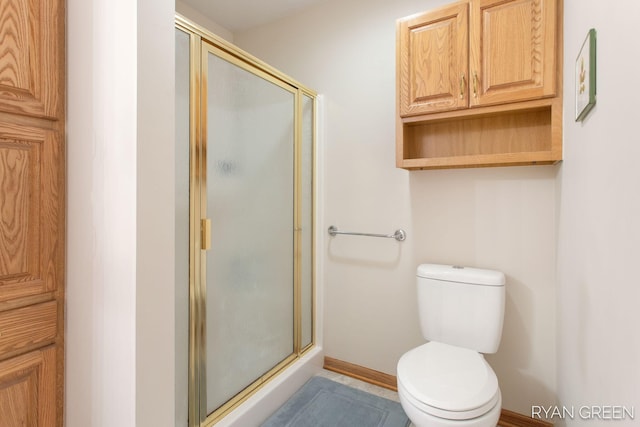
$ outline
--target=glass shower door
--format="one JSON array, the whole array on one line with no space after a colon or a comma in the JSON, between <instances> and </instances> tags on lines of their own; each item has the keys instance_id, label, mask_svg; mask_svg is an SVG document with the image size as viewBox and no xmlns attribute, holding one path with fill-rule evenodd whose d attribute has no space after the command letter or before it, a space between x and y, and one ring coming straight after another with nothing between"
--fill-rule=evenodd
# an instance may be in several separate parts
<instances>
[{"instance_id":1,"label":"glass shower door","mask_svg":"<svg viewBox=\"0 0 640 427\"><path fill-rule=\"evenodd\" d=\"M203 148L206 178L206 216L211 219L211 246L206 255L206 410L208 415L233 401L234 397L282 363L295 356L294 304L295 202L294 158L296 90L264 73L252 69L234 57L206 44L203 48L203 117L207 123L203 129Z\"/></svg>"}]
</instances>

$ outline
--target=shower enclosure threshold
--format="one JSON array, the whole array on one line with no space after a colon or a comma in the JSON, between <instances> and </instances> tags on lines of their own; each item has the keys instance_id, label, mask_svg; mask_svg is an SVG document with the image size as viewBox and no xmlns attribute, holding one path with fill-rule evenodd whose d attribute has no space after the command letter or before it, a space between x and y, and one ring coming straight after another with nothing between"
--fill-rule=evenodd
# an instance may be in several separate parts
<instances>
[{"instance_id":1,"label":"shower enclosure threshold","mask_svg":"<svg viewBox=\"0 0 640 427\"><path fill-rule=\"evenodd\" d=\"M310 350L299 359L271 380L257 392L215 424L215 427L257 427L283 404L310 378L321 371L324 361L324 355L322 349L317 347Z\"/></svg>"}]
</instances>

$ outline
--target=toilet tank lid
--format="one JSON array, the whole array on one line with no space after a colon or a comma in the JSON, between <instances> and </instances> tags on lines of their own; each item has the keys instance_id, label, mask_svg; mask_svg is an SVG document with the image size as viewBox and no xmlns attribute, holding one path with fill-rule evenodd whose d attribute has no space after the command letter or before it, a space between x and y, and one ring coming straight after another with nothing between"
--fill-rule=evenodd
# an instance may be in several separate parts
<instances>
[{"instance_id":1,"label":"toilet tank lid","mask_svg":"<svg viewBox=\"0 0 640 427\"><path fill-rule=\"evenodd\" d=\"M420 264L417 270L417 276L424 278L469 284L473 284L489 286L505 286L505 277L503 273L498 271L457 266L432 264Z\"/></svg>"}]
</instances>

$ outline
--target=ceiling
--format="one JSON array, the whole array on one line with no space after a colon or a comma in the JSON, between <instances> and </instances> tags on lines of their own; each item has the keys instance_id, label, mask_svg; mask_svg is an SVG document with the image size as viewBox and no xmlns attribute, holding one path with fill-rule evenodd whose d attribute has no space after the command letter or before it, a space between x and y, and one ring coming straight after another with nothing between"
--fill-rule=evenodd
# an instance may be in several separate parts
<instances>
[{"instance_id":1,"label":"ceiling","mask_svg":"<svg viewBox=\"0 0 640 427\"><path fill-rule=\"evenodd\" d=\"M239 32L262 25L292 14L312 4L319 2L323 0L180 0L184 3L190 6L208 17L231 32Z\"/></svg>"}]
</instances>

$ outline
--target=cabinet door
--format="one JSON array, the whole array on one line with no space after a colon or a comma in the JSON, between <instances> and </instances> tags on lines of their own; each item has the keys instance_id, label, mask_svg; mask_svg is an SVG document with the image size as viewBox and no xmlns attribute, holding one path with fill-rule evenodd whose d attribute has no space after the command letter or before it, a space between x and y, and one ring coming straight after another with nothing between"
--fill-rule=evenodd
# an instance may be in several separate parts
<instances>
[{"instance_id":1,"label":"cabinet door","mask_svg":"<svg viewBox=\"0 0 640 427\"><path fill-rule=\"evenodd\" d=\"M0 0L0 315L0 427L61 427L63 423L64 314L65 194L65 106L65 54L65 0Z\"/></svg>"},{"instance_id":2,"label":"cabinet door","mask_svg":"<svg viewBox=\"0 0 640 427\"><path fill-rule=\"evenodd\" d=\"M398 85L397 89L400 115L404 117L413 115L464 108L468 107L468 2L463 2L399 20L397 30L398 38L397 55Z\"/></svg>"},{"instance_id":3,"label":"cabinet door","mask_svg":"<svg viewBox=\"0 0 640 427\"><path fill-rule=\"evenodd\" d=\"M556 91L556 60L557 0L472 0L470 13L471 89L470 105L475 106L533 99L554 96Z\"/></svg>"},{"instance_id":4,"label":"cabinet door","mask_svg":"<svg viewBox=\"0 0 640 427\"><path fill-rule=\"evenodd\" d=\"M53 427L56 422L56 348L51 346L44 349L35 351L0 362L0 427L21 427L26 426Z\"/></svg>"}]
</instances>

